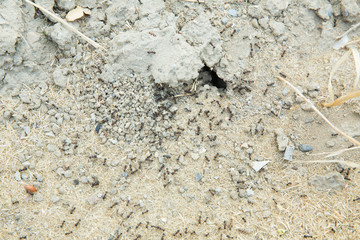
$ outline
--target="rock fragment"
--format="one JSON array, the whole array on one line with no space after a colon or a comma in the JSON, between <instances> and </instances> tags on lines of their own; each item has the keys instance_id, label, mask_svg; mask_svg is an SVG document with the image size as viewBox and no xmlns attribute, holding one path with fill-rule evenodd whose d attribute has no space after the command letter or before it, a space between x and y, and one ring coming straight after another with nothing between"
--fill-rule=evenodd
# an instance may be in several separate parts
<instances>
[{"instance_id":1,"label":"rock fragment","mask_svg":"<svg viewBox=\"0 0 360 240\"><path fill-rule=\"evenodd\" d=\"M282 152L285 151L286 148L288 144L289 140L290 139L286 136L281 128L279 128L275 130L276 138L278 146L278 150Z\"/></svg>"},{"instance_id":2,"label":"rock fragment","mask_svg":"<svg viewBox=\"0 0 360 240\"><path fill-rule=\"evenodd\" d=\"M337 190L341 190L343 189L345 185L345 181L343 176L339 173L338 172L334 172L323 176L319 175L317 175L313 177L309 180L309 183L315 187L318 191Z\"/></svg>"},{"instance_id":3,"label":"rock fragment","mask_svg":"<svg viewBox=\"0 0 360 240\"><path fill-rule=\"evenodd\" d=\"M267 0L265 4L265 9L269 11L273 17L274 16L280 15L281 12L287 9L287 8L289 4L289 0Z\"/></svg>"},{"instance_id":4,"label":"rock fragment","mask_svg":"<svg viewBox=\"0 0 360 240\"><path fill-rule=\"evenodd\" d=\"M292 161L293 154L295 149L293 146L287 146L284 154L284 160Z\"/></svg>"},{"instance_id":5,"label":"rock fragment","mask_svg":"<svg viewBox=\"0 0 360 240\"><path fill-rule=\"evenodd\" d=\"M269 161L256 161L252 163L252 167L256 172L260 171L263 167L269 163Z\"/></svg>"},{"instance_id":6,"label":"rock fragment","mask_svg":"<svg viewBox=\"0 0 360 240\"><path fill-rule=\"evenodd\" d=\"M332 5L326 0L306 0L308 8L315 11L318 17L319 17L323 20L329 20L332 14L333 8L332 10Z\"/></svg>"},{"instance_id":7,"label":"rock fragment","mask_svg":"<svg viewBox=\"0 0 360 240\"><path fill-rule=\"evenodd\" d=\"M58 7L64 10L70 10L74 8L75 6L75 0L55 0L57 7Z\"/></svg>"},{"instance_id":8,"label":"rock fragment","mask_svg":"<svg viewBox=\"0 0 360 240\"><path fill-rule=\"evenodd\" d=\"M342 15L346 21L353 23L358 22L360 17L360 8L356 0L342 0L341 3L341 11Z\"/></svg>"},{"instance_id":9,"label":"rock fragment","mask_svg":"<svg viewBox=\"0 0 360 240\"><path fill-rule=\"evenodd\" d=\"M276 20L270 20L269 23L270 28L273 33L275 36L279 36L282 35L285 31L285 27L284 23L275 21Z\"/></svg>"},{"instance_id":10,"label":"rock fragment","mask_svg":"<svg viewBox=\"0 0 360 240\"><path fill-rule=\"evenodd\" d=\"M226 12L228 12L228 14L234 17L237 17L238 15L238 11L235 9L230 9Z\"/></svg>"},{"instance_id":11,"label":"rock fragment","mask_svg":"<svg viewBox=\"0 0 360 240\"><path fill-rule=\"evenodd\" d=\"M66 88L67 87L68 77L66 75L66 70L64 70L57 68L53 73L53 78L55 85L62 88Z\"/></svg>"}]
</instances>

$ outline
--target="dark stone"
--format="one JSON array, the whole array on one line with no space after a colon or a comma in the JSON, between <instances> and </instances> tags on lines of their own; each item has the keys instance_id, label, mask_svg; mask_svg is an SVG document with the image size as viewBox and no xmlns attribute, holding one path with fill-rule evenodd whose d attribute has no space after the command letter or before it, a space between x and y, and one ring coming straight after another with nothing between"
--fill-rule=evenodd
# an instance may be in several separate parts
<instances>
[{"instance_id":1,"label":"dark stone","mask_svg":"<svg viewBox=\"0 0 360 240\"><path fill-rule=\"evenodd\" d=\"M299 146L298 146L300 151L304 152L308 152L313 150L313 147L307 144L299 144Z\"/></svg>"}]
</instances>

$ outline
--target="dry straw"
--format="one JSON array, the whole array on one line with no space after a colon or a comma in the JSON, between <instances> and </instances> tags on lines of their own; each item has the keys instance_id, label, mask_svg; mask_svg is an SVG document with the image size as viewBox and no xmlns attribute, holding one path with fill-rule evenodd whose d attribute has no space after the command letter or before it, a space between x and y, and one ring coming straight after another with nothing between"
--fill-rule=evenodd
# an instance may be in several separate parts
<instances>
[{"instance_id":1,"label":"dry straw","mask_svg":"<svg viewBox=\"0 0 360 240\"><path fill-rule=\"evenodd\" d=\"M332 128L337 132L346 138L353 143L359 146L360 146L360 142L356 140L339 129L328 120L314 105L311 101L306 98L297 88L288 81L283 78L279 76L277 78L282 81L284 82L288 85L300 96L304 99L319 116Z\"/></svg>"},{"instance_id":2,"label":"dry straw","mask_svg":"<svg viewBox=\"0 0 360 240\"><path fill-rule=\"evenodd\" d=\"M101 48L99 49L105 50L105 48L88 37L80 32L74 27L69 24L64 20L53 13L52 13L41 6L28 0L24 0L29 4L30 4L39 9L43 12L47 14L53 18L57 21L63 24L66 28L79 36L84 40L86 41L94 47L97 48Z\"/></svg>"},{"instance_id":3,"label":"dry straw","mask_svg":"<svg viewBox=\"0 0 360 240\"><path fill-rule=\"evenodd\" d=\"M346 34L345 34L340 37L344 37L338 42L334 44L338 47L333 46L336 50L345 47L349 50L338 60L330 73L328 84L328 89L330 100L330 102L321 104L325 107L331 107L340 105L349 100L356 97L360 97L360 90L356 91L358 85L360 80L360 55L358 47L354 46L355 43L359 42L359 39L348 42L348 38ZM355 66L356 74L351 91L347 94L338 98L335 100L334 90L332 84L333 77L340 67L351 54L352 54Z\"/></svg>"}]
</instances>

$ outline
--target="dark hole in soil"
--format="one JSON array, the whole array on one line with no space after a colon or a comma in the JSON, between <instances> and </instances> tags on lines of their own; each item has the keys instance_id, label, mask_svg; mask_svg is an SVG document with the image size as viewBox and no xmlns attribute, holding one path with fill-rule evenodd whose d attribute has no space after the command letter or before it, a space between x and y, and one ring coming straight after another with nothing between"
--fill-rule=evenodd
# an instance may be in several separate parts
<instances>
[{"instance_id":1,"label":"dark hole in soil","mask_svg":"<svg viewBox=\"0 0 360 240\"><path fill-rule=\"evenodd\" d=\"M211 84L216 87L219 88L226 89L227 84L226 83L224 80L219 77L218 76L216 72L212 70L207 66L205 65L202 69L203 72L206 72L210 73L211 77Z\"/></svg>"}]
</instances>

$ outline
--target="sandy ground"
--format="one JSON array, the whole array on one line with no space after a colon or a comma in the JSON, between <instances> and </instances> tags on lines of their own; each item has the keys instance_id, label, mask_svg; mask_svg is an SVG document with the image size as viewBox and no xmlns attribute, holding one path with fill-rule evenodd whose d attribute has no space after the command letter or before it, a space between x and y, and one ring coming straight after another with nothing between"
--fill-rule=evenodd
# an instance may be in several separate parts
<instances>
[{"instance_id":1,"label":"sandy ground","mask_svg":"<svg viewBox=\"0 0 360 240\"><path fill-rule=\"evenodd\" d=\"M360 135L359 106L357 98L335 108L322 108L321 103L329 100L327 82L332 68L346 50L333 50L336 38L360 20L360 8L355 1L288 1L284 0L250 1L152 1L83 1L35 1L61 18L77 5L91 10L91 14L70 24L106 48L95 48L64 28L39 10L22 1L3 0L0 9L0 87L0 179L0 239L308 239L358 239L360 228L360 177L358 169L342 163L305 163L315 160L359 161L359 151L354 150L326 159L324 153L355 146L333 130L292 91L276 78L281 75L299 88L335 125L358 140ZM334 94L338 97L350 92L356 71L350 56L333 78ZM283 159L285 147L294 148L291 161ZM309 152L299 151L301 143L313 147ZM38 192L31 194L25 190L26 185L35 186ZM355 39L359 34L355 29L348 37ZM259 164L266 165L256 172L254 166Z\"/></svg>"}]
</instances>

